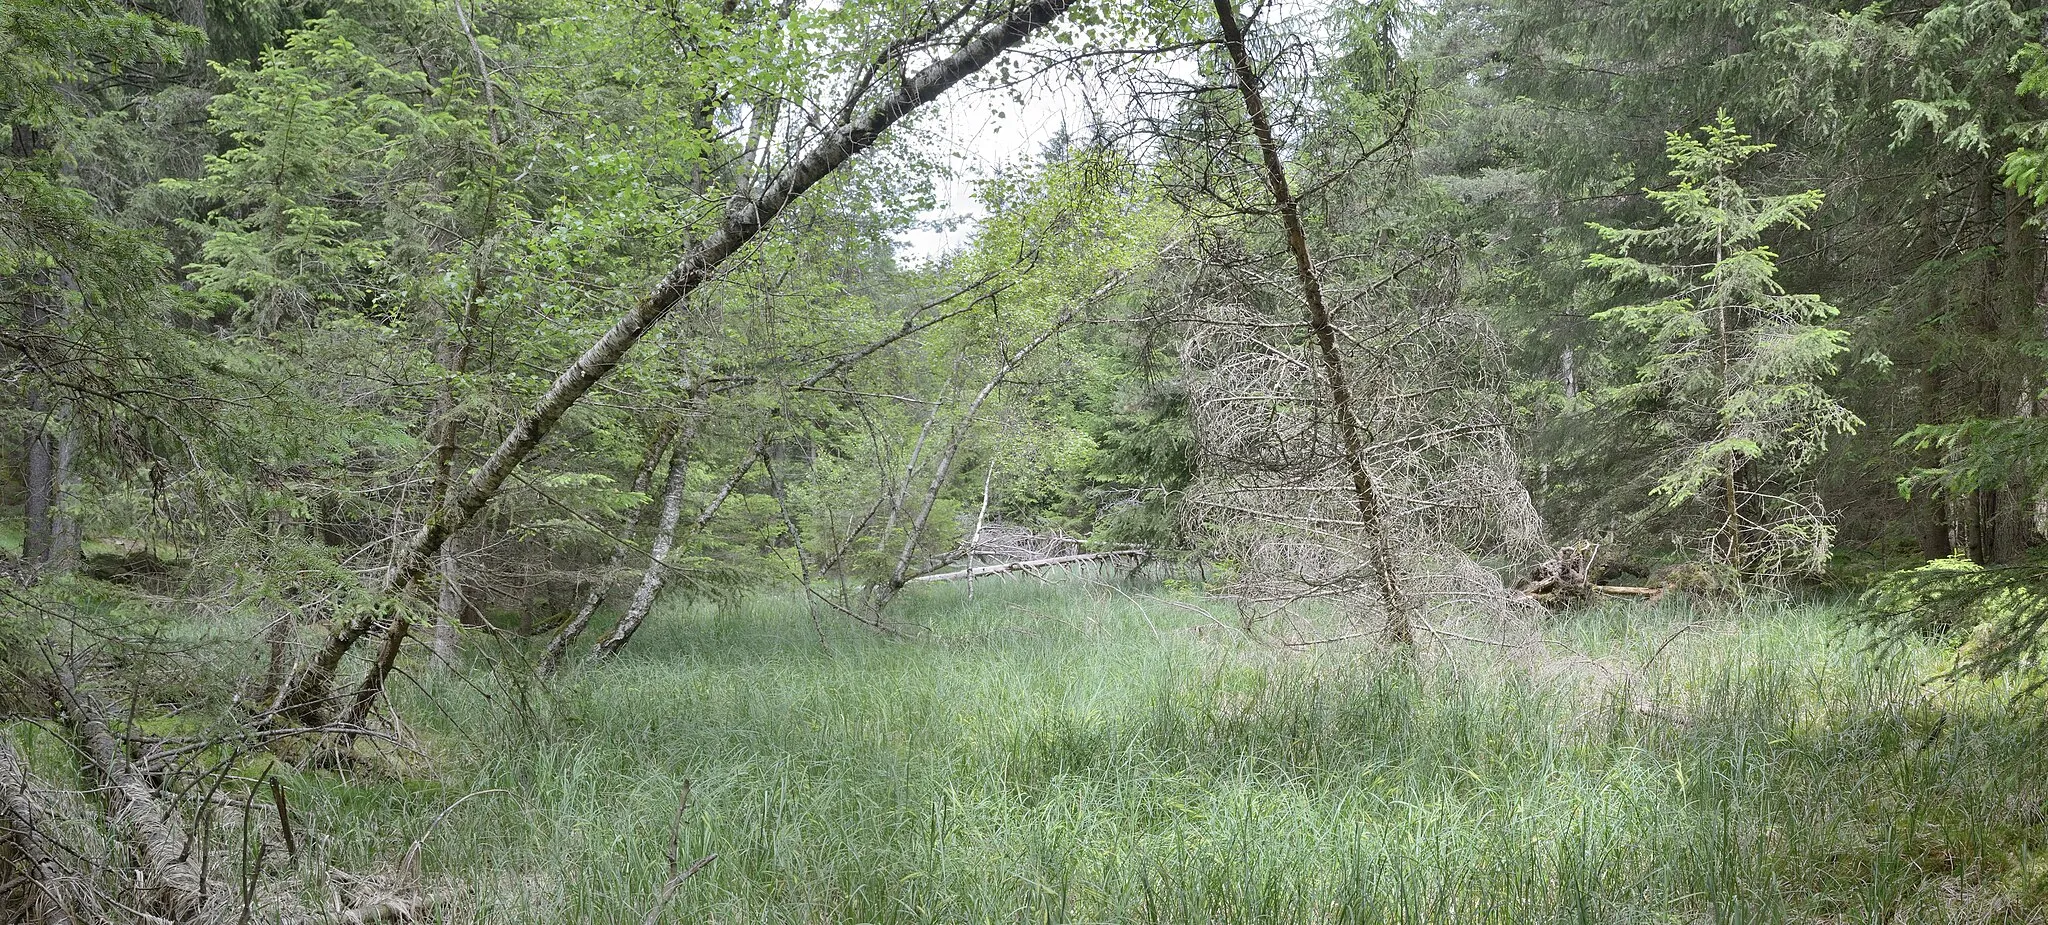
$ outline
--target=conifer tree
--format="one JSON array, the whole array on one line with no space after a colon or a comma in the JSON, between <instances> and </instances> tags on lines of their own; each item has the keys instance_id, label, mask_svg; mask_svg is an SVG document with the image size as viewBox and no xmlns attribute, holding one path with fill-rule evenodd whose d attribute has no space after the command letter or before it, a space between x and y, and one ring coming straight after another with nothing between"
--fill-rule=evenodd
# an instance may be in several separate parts
<instances>
[{"instance_id":1,"label":"conifer tree","mask_svg":"<svg viewBox=\"0 0 2048 925\"><path fill-rule=\"evenodd\" d=\"M1725 112L1696 135L1670 133L1667 149L1677 187L1647 194L1663 211L1667 223L1648 229L1593 228L1614 252L1593 255L1585 262L1617 284L1666 293L1648 301L1611 308L1593 317L1639 339L1647 354L1632 381L1610 389L1606 400L1653 413L1666 444L1668 464L1654 491L1673 507L1710 501L1715 511L1706 543L1714 558L1749 578L1819 573L1826 562L1832 532L1820 503L1799 481L1833 435L1852 433L1860 421L1821 385L1846 348L1847 332L1826 325L1839 312L1817 295L1788 293L1777 279L1777 255L1764 240L1775 228L1802 227L1823 200L1818 190L1775 196L1752 195L1733 176L1747 160L1773 147L1738 132Z\"/></svg>"}]
</instances>

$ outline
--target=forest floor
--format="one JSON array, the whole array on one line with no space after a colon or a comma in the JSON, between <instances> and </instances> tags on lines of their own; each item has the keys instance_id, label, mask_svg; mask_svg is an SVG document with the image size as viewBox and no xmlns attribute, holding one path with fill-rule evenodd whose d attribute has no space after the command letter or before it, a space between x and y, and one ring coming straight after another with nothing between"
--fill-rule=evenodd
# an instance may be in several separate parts
<instances>
[{"instance_id":1,"label":"forest floor","mask_svg":"<svg viewBox=\"0 0 2048 925\"><path fill-rule=\"evenodd\" d=\"M953 587L919 593L901 616L923 627L912 639L888 639L829 621L820 629L788 598L680 605L658 614L618 663L574 670L549 687L488 688L421 670L395 698L409 745L345 770L280 771L303 833L336 869L386 871L419 838L418 883L444 899L436 917L455 922L643 922L674 872L715 854L667 900L662 920L678 922L2048 922L2048 827L2041 710L1992 684L1923 685L1941 662L1928 650L1879 657L1817 604L1705 609L1679 602L1622 605L1556 618L1539 653L1469 652L1402 665L1362 648L1289 649L1251 640L1187 607L1116 591L983 582L971 601Z\"/></svg>"}]
</instances>

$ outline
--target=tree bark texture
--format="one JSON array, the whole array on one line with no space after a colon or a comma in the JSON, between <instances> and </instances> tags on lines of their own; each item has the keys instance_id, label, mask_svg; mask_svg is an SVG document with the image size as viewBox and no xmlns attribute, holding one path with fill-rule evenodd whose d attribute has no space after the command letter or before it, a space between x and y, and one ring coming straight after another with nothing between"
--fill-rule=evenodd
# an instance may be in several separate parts
<instances>
[{"instance_id":1,"label":"tree bark texture","mask_svg":"<svg viewBox=\"0 0 2048 925\"><path fill-rule=\"evenodd\" d=\"M2026 223L2032 213L2017 196L2006 190L2000 198L2004 208L2000 256L2001 272L1998 325L2001 342L2019 343L2039 330L2034 303L2039 284L2040 250L2036 233ZM1992 562L2009 565L2024 560L2029 542L2030 501L2034 487L2017 475L1997 489L1989 555ZM1998 377L1998 413L2006 418L2028 415L2030 378L2021 370L2008 370Z\"/></svg>"},{"instance_id":2,"label":"tree bark texture","mask_svg":"<svg viewBox=\"0 0 2048 925\"><path fill-rule=\"evenodd\" d=\"M689 415L672 447L660 499L660 509L646 567L631 603L612 634L595 647L593 658L609 659L621 649L644 621L656 596L665 583L668 556L673 548L682 508L687 492L690 453L701 418L694 407L684 412ZM692 390L690 405L695 405L703 394L701 387Z\"/></svg>"},{"instance_id":3,"label":"tree bark texture","mask_svg":"<svg viewBox=\"0 0 2048 925\"><path fill-rule=\"evenodd\" d=\"M28 409L38 417L27 425L24 437L25 455L23 468L25 493L24 506L24 534L22 552L24 566L33 572L50 561L55 551L55 517L58 490L56 480L56 440L52 431L53 423L43 395L31 394L27 400Z\"/></svg>"},{"instance_id":4,"label":"tree bark texture","mask_svg":"<svg viewBox=\"0 0 2048 925\"><path fill-rule=\"evenodd\" d=\"M536 666L536 675L545 678L554 674L567 650L583 633L607 595L607 584L611 576L620 570L632 548L633 539L651 520L658 507L651 498L617 540L609 563L598 579L593 581L581 607L552 637ZM676 438L677 428L673 421L663 425L657 432L636 474L632 487L633 492L644 494L650 488L653 476L667 452L669 442Z\"/></svg>"},{"instance_id":5,"label":"tree bark texture","mask_svg":"<svg viewBox=\"0 0 2048 925\"><path fill-rule=\"evenodd\" d=\"M591 658L601 661L614 657L644 622L657 595L665 585L669 566L667 559L674 548L683 495L687 480L687 452L684 440L678 440L663 495L662 510L648 564L634 598L613 634L595 646ZM740 465L714 494L683 535L692 534L706 526L716 515L741 481L767 450L767 441L764 436L755 445Z\"/></svg>"}]
</instances>

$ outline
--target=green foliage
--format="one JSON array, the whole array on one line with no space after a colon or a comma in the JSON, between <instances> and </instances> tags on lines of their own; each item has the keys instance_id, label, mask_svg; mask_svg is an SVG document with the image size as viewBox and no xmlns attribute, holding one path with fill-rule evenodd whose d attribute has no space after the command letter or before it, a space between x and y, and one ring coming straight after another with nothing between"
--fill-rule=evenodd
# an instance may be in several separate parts
<instances>
[{"instance_id":1,"label":"green foliage","mask_svg":"<svg viewBox=\"0 0 2048 925\"><path fill-rule=\"evenodd\" d=\"M1777 255L1764 239L1782 225L1801 229L1823 199L1819 190L1778 196L1751 196L1734 177L1745 161L1772 148L1738 132L1726 113L1696 136L1674 132L1667 137L1675 189L1647 191L1670 223L1647 230L1592 226L1614 253L1593 254L1585 262L1625 292L1671 292L1652 301L1610 308L1592 317L1639 341L1647 358L1637 367L1634 382L1610 388L1602 400L1656 413L1671 452L1654 491L1674 507L1709 496L1724 512L1712 545L1722 560L1753 576L1820 572L1825 566L1831 531L1815 502L1761 484L1787 485L1812 466L1831 436L1852 433L1860 421L1822 386L1846 348L1847 332L1826 325L1839 311L1816 295L1787 293L1777 278ZM1634 255L1646 251L1659 255L1655 262Z\"/></svg>"},{"instance_id":2,"label":"green foliage","mask_svg":"<svg viewBox=\"0 0 2048 925\"><path fill-rule=\"evenodd\" d=\"M1952 648L1954 660L1945 678L2013 676L2021 685L2021 693L2031 693L2048 684L2048 671L2040 659L2048 644L2048 568L2031 565L1986 568L1958 555L1887 575L1863 595L1859 620L1884 632L1887 645L1900 646L1915 638L1931 639Z\"/></svg>"},{"instance_id":3,"label":"green foliage","mask_svg":"<svg viewBox=\"0 0 2048 925\"><path fill-rule=\"evenodd\" d=\"M69 86L130 65L159 63L177 57L185 31L154 16L104 0L26 0L0 9L0 123L12 129L11 142L0 155L0 275L11 286L63 297L53 280L36 278L53 271L63 273L83 295L112 304L130 304L155 281L160 255L148 239L108 221L95 198L79 186L63 155L63 144L85 116Z\"/></svg>"},{"instance_id":4,"label":"green foliage","mask_svg":"<svg viewBox=\"0 0 2048 925\"><path fill-rule=\"evenodd\" d=\"M2014 482L2034 485L2048 475L2048 424L2034 417L2004 419L1974 418L1953 423L1922 425L1900 438L1900 443L1922 451L1935 451L1947 464L1918 470L1901 480L1901 492L1910 493L1917 485L1952 493L1966 493L1991 489Z\"/></svg>"},{"instance_id":5,"label":"green foliage","mask_svg":"<svg viewBox=\"0 0 2048 925\"><path fill-rule=\"evenodd\" d=\"M230 142L225 152L209 160L206 179L190 188L218 204L193 280L216 297L234 295L246 303L258 331L270 332L289 322L303 326L326 308L364 309L371 280L365 278L397 244L390 228L371 225L365 216L419 201L424 189L380 188L405 159L423 156L412 136L449 130L447 115L410 102L432 87L425 73L394 70L355 42L363 24L337 15L309 22L252 70L221 67L221 78L233 89L214 97L212 120ZM422 169L414 186L429 182Z\"/></svg>"},{"instance_id":6,"label":"green foliage","mask_svg":"<svg viewBox=\"0 0 2048 925\"><path fill-rule=\"evenodd\" d=\"M189 31L128 5L107 0L15 0L0 12L0 120L12 126L50 128L78 115L65 98L64 85L100 76L102 69L116 73L128 65L176 59L181 50L178 42L190 36Z\"/></svg>"},{"instance_id":7,"label":"green foliage","mask_svg":"<svg viewBox=\"0 0 2048 925\"><path fill-rule=\"evenodd\" d=\"M1179 497L1192 482L1196 474L1197 452L1186 399L1177 382L1143 383L1112 392L1113 407L1100 420L1095 438L1102 450L1095 456L1090 474L1107 503L1091 537L1105 547L1140 547L1155 550L1187 549Z\"/></svg>"},{"instance_id":8,"label":"green foliage","mask_svg":"<svg viewBox=\"0 0 2048 925\"><path fill-rule=\"evenodd\" d=\"M2023 143L2006 155L2003 167L2006 182L2021 195L2029 197L2036 206L2048 205L2048 184L2043 184L2044 172L2048 172L2048 148L2042 144L2048 141L2048 120L2028 123L2017 128L2016 133ZM2020 51L2013 64L2022 72L2016 92L2024 96L2048 96L2048 48L2031 42Z\"/></svg>"}]
</instances>

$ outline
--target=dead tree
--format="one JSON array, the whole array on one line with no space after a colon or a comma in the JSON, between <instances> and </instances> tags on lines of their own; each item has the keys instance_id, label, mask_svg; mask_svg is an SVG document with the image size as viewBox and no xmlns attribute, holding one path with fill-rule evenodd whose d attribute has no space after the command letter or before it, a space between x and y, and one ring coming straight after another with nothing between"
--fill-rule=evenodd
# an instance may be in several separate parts
<instances>
[{"instance_id":1,"label":"dead tree","mask_svg":"<svg viewBox=\"0 0 2048 925\"><path fill-rule=\"evenodd\" d=\"M1413 639L1414 608L1405 595L1391 545L1382 491L1366 460L1367 437L1354 408L1355 400L1338 348L1336 329L1326 306L1300 215L1300 206L1291 189L1237 16L1230 0L1215 0L1214 5L1231 68L1260 150L1265 176L1293 261L1330 404L1329 411L1340 440L1344 467L1351 483L1358 520L1357 527L1385 612L1385 637L1392 643L1411 646Z\"/></svg>"},{"instance_id":2,"label":"dead tree","mask_svg":"<svg viewBox=\"0 0 2048 925\"><path fill-rule=\"evenodd\" d=\"M1074 0L1031 0L962 42L949 54L902 80L895 90L833 130L753 196L736 198L713 231L696 243L658 284L558 375L531 410L522 415L466 483L432 511L417 531L402 544L378 585L382 604L356 613L333 625L315 652L290 672L270 713L272 720L295 719L315 725L329 714L329 690L340 663L364 636L399 619L400 595L425 572L450 534L463 526L496 497L503 485L592 387L616 370L628 353L655 325L713 277L722 263L754 239L779 214L858 153L872 147L891 126L1058 19ZM882 53L886 64L899 64L907 46L898 44Z\"/></svg>"},{"instance_id":3,"label":"dead tree","mask_svg":"<svg viewBox=\"0 0 2048 925\"><path fill-rule=\"evenodd\" d=\"M1283 616L1320 635L1317 613L1379 614L1369 630L1342 636L1394 641L1506 636L1522 643L1534 637L1537 609L1505 587L1502 570L1538 556L1540 529L1507 433L1496 338L1480 314L1462 306L1455 247L1412 223L1417 185L1407 157L1414 93L1393 71L1358 77L1386 81L1379 103L1385 120L1373 138L1347 109L1325 133L1312 89L1281 97L1293 110L1276 117L1261 89L1243 27L1227 4L1217 4L1233 81L1227 103L1204 87L1183 97L1194 155L1169 169L1166 188L1197 225L1193 249L1170 270L1180 287L1163 289L1164 317L1185 326L1180 361L1197 453L1195 478L1184 495L1188 530L1210 555L1234 564L1222 577L1249 627ZM1319 199L1343 204L1312 216L1281 163L1283 118L1319 162L1343 164L1342 171L1302 181ZM1316 261L1310 227L1341 257ZM1350 87L1350 73L1316 76Z\"/></svg>"}]
</instances>

